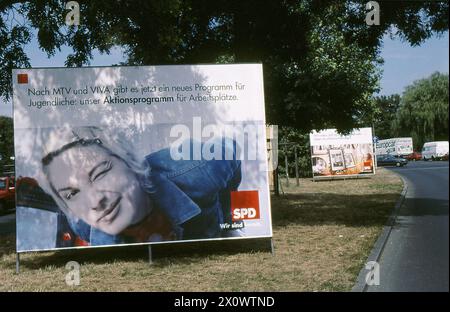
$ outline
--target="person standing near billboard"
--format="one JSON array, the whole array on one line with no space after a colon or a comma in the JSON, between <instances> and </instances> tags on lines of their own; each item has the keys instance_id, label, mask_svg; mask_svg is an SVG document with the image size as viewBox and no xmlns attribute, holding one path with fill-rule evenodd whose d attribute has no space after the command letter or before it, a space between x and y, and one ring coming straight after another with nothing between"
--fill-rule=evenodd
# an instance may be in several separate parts
<instances>
[{"instance_id":1,"label":"person standing near billboard","mask_svg":"<svg viewBox=\"0 0 450 312\"><path fill-rule=\"evenodd\" d=\"M93 127L84 127L76 129L66 129L62 131L53 131L46 142L42 166L45 178L41 186L50 194L67 217L74 232L91 245L109 245L113 244L186 239L200 239L239 235L239 231L221 231L221 224L231 222L230 201L230 191L236 191L241 181L241 163L236 158L235 142L228 139L221 139L222 155L233 149L234 159L204 160L172 160L168 148L149 154L141 162L132 152L132 147L123 140L107 136L100 129Z\"/></svg>"}]
</instances>

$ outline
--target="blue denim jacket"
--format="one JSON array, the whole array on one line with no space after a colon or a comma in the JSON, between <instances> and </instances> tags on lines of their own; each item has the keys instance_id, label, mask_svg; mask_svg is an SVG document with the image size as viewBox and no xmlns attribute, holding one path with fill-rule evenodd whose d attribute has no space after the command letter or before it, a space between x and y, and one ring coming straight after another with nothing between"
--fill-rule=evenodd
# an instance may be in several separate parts
<instances>
[{"instance_id":1,"label":"blue denim jacket","mask_svg":"<svg viewBox=\"0 0 450 312\"><path fill-rule=\"evenodd\" d=\"M145 158L146 173L141 182L143 189L147 192L154 203L170 220L177 235L177 239L200 239L222 237L222 232L219 224L226 222L231 224L230 191L237 190L241 180L241 161L236 159L236 142L230 139L225 139L220 143L222 154L221 160L206 160L202 154L200 160L192 160L194 144L199 144L202 149L205 144L189 141L190 151L190 160L172 160L169 147L148 155ZM108 245L126 243L132 243L120 235L110 235L90 226L81 220L68 220L74 232L91 245ZM226 160L225 155L232 155L232 160ZM210 151L214 152L214 144Z\"/></svg>"}]
</instances>

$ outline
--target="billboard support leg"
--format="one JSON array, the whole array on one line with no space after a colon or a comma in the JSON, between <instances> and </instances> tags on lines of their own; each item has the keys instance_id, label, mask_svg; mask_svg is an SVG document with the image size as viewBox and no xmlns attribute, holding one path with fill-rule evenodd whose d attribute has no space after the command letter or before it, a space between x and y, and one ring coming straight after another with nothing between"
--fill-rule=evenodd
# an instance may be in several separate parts
<instances>
[{"instance_id":1,"label":"billboard support leg","mask_svg":"<svg viewBox=\"0 0 450 312\"><path fill-rule=\"evenodd\" d=\"M20 253L16 253L16 274L19 274L20 272Z\"/></svg>"},{"instance_id":2,"label":"billboard support leg","mask_svg":"<svg viewBox=\"0 0 450 312\"><path fill-rule=\"evenodd\" d=\"M271 253L273 257L275 254L274 253L274 249L273 238L270 238Z\"/></svg>"},{"instance_id":3,"label":"billboard support leg","mask_svg":"<svg viewBox=\"0 0 450 312\"><path fill-rule=\"evenodd\" d=\"M281 195L280 194L279 182L278 175L278 169L274 169L273 172L274 189L276 197L277 196Z\"/></svg>"},{"instance_id":4,"label":"billboard support leg","mask_svg":"<svg viewBox=\"0 0 450 312\"><path fill-rule=\"evenodd\" d=\"M279 184L279 186L282 194L284 195L285 194L284 191L281 180L279 179L278 178Z\"/></svg>"},{"instance_id":5,"label":"billboard support leg","mask_svg":"<svg viewBox=\"0 0 450 312\"><path fill-rule=\"evenodd\" d=\"M296 182L296 186L299 186L299 171L298 167L297 152L297 146L294 146L295 162L295 168Z\"/></svg>"},{"instance_id":6,"label":"billboard support leg","mask_svg":"<svg viewBox=\"0 0 450 312\"><path fill-rule=\"evenodd\" d=\"M152 248L150 244L148 247L149 265L150 263L150 266L153 262L152 252Z\"/></svg>"},{"instance_id":7,"label":"billboard support leg","mask_svg":"<svg viewBox=\"0 0 450 312\"><path fill-rule=\"evenodd\" d=\"M285 160L286 176L286 185L289 186L289 180L288 165L288 158L286 149L284 150L285 154Z\"/></svg>"}]
</instances>

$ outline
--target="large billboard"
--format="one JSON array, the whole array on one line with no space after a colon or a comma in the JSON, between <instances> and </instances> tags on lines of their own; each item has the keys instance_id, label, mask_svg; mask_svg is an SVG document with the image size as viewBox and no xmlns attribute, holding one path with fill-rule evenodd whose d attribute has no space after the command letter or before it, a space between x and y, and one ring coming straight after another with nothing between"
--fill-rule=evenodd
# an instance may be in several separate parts
<instances>
[{"instance_id":1,"label":"large billboard","mask_svg":"<svg viewBox=\"0 0 450 312\"><path fill-rule=\"evenodd\" d=\"M17 252L66 248L161 243L200 240L272 237L269 190L262 68L260 64L228 65L137 66L109 67L17 69L13 71L14 126L17 186Z\"/></svg>"},{"instance_id":2,"label":"large billboard","mask_svg":"<svg viewBox=\"0 0 450 312\"><path fill-rule=\"evenodd\" d=\"M376 143L376 155L390 155L399 156L408 155L413 153L413 141L411 137L405 137L403 138L395 138L380 140Z\"/></svg>"},{"instance_id":3,"label":"large billboard","mask_svg":"<svg viewBox=\"0 0 450 312\"><path fill-rule=\"evenodd\" d=\"M340 176L349 176L375 174L372 132L371 128L354 129L349 135L341 135L334 129L327 129L320 131L312 131L310 134L311 155L313 178Z\"/></svg>"}]
</instances>

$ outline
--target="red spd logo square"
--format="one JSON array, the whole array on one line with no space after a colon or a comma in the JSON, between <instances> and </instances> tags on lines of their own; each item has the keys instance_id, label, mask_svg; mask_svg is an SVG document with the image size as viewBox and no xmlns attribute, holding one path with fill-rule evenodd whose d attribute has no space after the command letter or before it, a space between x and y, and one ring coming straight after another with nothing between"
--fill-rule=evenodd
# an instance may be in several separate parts
<instances>
[{"instance_id":1,"label":"red spd logo square","mask_svg":"<svg viewBox=\"0 0 450 312\"><path fill-rule=\"evenodd\" d=\"M259 200L258 191L254 190L250 191L231 191L231 204L232 220L235 221L244 220L259 219L260 217L259 204Z\"/></svg>"},{"instance_id":2,"label":"red spd logo square","mask_svg":"<svg viewBox=\"0 0 450 312\"><path fill-rule=\"evenodd\" d=\"M27 84L28 82L28 75L26 74L18 74L17 76L18 84Z\"/></svg>"}]
</instances>

